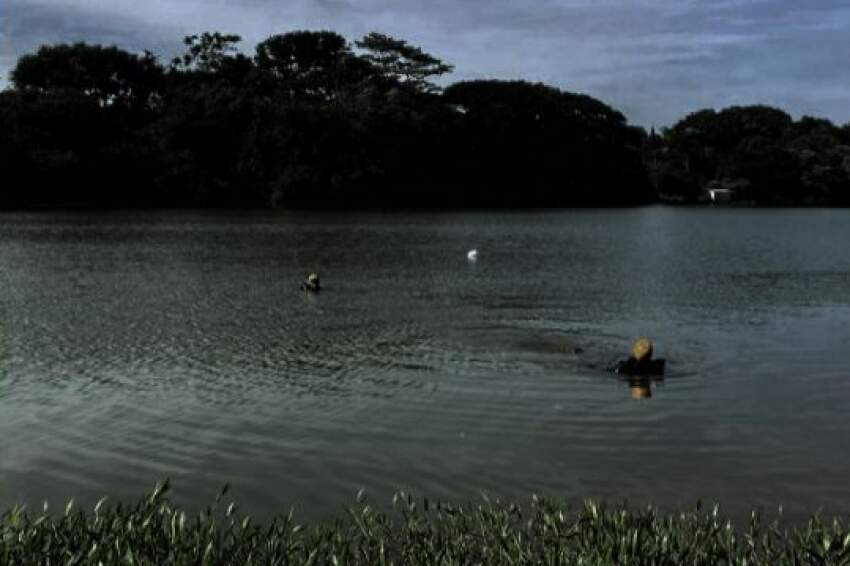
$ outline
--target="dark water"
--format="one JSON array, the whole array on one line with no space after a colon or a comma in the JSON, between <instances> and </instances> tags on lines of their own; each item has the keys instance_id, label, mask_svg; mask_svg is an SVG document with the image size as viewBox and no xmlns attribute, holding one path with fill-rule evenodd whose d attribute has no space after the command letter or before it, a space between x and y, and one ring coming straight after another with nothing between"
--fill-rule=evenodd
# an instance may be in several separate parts
<instances>
[{"instance_id":1,"label":"dark water","mask_svg":"<svg viewBox=\"0 0 850 566\"><path fill-rule=\"evenodd\" d=\"M524 499L535 492L577 500L590 496L690 509L698 499L720 501L732 515L758 505L800 513L850 509L850 212L841 210L730 210L646 208L635 210L441 214L41 214L0 216L0 504L60 502L71 495L88 504L102 495L133 499L170 476L181 504L205 505L227 481L246 510L263 516L295 506L302 516L333 515L364 486L379 503L399 486L433 498L476 499L480 493ZM603 371L640 335L651 336L669 365L665 380L635 386ZM320 270L325 288L317 297L299 292L298 284L307 270ZM477 263L466 261L469 248L480 250Z\"/></svg>"}]
</instances>

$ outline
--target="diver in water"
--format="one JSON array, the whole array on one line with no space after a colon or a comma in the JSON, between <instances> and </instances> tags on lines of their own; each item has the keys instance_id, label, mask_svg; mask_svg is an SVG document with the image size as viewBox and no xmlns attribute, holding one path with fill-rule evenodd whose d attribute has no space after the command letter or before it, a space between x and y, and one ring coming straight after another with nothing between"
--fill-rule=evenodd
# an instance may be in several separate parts
<instances>
[{"instance_id":1,"label":"diver in water","mask_svg":"<svg viewBox=\"0 0 850 566\"><path fill-rule=\"evenodd\" d=\"M320 292L320 279L317 273L313 272L313 273L308 274L304 282L302 283L300 288L305 291L312 292Z\"/></svg>"},{"instance_id":2,"label":"diver in water","mask_svg":"<svg viewBox=\"0 0 850 566\"><path fill-rule=\"evenodd\" d=\"M638 376L645 376L664 375L665 359L653 359L653 346L651 341L646 338L640 338L633 344L629 358L618 362L609 369L613 372L619 374Z\"/></svg>"}]
</instances>

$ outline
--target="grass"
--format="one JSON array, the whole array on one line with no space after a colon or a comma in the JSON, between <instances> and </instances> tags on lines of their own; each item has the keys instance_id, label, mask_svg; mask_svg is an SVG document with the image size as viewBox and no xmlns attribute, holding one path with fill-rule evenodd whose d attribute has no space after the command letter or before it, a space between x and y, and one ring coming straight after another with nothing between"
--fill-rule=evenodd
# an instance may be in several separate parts
<instances>
[{"instance_id":1,"label":"grass","mask_svg":"<svg viewBox=\"0 0 850 566\"><path fill-rule=\"evenodd\" d=\"M661 515L652 509L637 511L588 502L574 512L556 502L535 497L524 507L485 500L479 504L447 505L398 493L385 511L371 507L360 493L355 504L334 521L304 525L296 523L291 513L258 525L224 500L225 489L213 505L192 517L169 502L167 482L134 505L107 504L102 500L91 510L79 509L70 501L62 514L31 514L20 506L4 512L0 525L0 564L185 565L207 564L262 565L326 564L497 565L567 564L572 565L850 565L850 529L838 520L825 521L817 516L801 527L787 528L778 520L764 525L756 512L746 526L735 525L721 517L717 508L674 515Z\"/></svg>"}]
</instances>

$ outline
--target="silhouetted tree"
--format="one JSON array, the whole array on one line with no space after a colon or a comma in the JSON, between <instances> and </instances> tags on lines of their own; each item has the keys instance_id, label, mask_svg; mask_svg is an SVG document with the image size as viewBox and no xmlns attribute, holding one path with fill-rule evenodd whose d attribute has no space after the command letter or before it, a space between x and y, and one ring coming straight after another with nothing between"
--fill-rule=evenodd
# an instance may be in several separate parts
<instances>
[{"instance_id":1,"label":"silhouetted tree","mask_svg":"<svg viewBox=\"0 0 850 566\"><path fill-rule=\"evenodd\" d=\"M211 31L186 37L186 51L165 70L151 53L133 54L121 49L81 43L48 45L20 58L12 73L11 88L0 94L0 207L87 206L413 207L631 205L662 199L672 202L699 202L710 187L734 188L741 197L763 204L850 204L850 124L839 128L828 121L807 116L795 122L783 111L761 105L695 112L659 135L629 125L621 113L592 97L521 81L469 81L450 85L442 92L434 82L452 67L404 40L373 32L352 45L332 31L295 31L269 37L258 45L253 58L238 52L239 36Z\"/></svg>"},{"instance_id":2,"label":"silhouetted tree","mask_svg":"<svg viewBox=\"0 0 850 566\"><path fill-rule=\"evenodd\" d=\"M345 91L364 78L368 70L353 54L345 39L336 33L328 31L297 31L271 37L257 45L255 60L258 69L276 79L278 92L291 99L309 100L323 102L335 101Z\"/></svg>"},{"instance_id":3,"label":"silhouetted tree","mask_svg":"<svg viewBox=\"0 0 850 566\"><path fill-rule=\"evenodd\" d=\"M164 72L154 56L149 51L139 56L116 48L77 43L72 45L66 44L43 46L34 54L27 54L20 58L10 75L13 86L18 90L28 90L43 93L73 92L92 97L102 106L124 105L139 109L155 106L163 86Z\"/></svg>"},{"instance_id":4,"label":"silhouetted tree","mask_svg":"<svg viewBox=\"0 0 850 566\"><path fill-rule=\"evenodd\" d=\"M662 163L659 189L665 197L693 201L703 198L706 190L713 188L734 189L738 198L768 205L829 203L840 204L847 202L849 176L843 160L850 155L841 142L841 130L826 120L804 117L796 123L782 110L759 105L727 108L721 111L703 110L687 116L664 133L664 146L654 152L654 158Z\"/></svg>"},{"instance_id":5,"label":"silhouetted tree","mask_svg":"<svg viewBox=\"0 0 850 566\"><path fill-rule=\"evenodd\" d=\"M161 113L166 89L164 71L150 53L135 55L117 48L76 43L41 47L36 53L21 57L11 74L14 91L4 96L3 125L14 148L6 150L17 157L8 166L6 179L13 188L2 198L12 206L129 206L147 203L146 186L158 162L143 131Z\"/></svg>"},{"instance_id":6,"label":"silhouetted tree","mask_svg":"<svg viewBox=\"0 0 850 566\"><path fill-rule=\"evenodd\" d=\"M238 54L237 44L241 41L241 36L234 34L223 34L219 32L203 32L205 33L186 36L183 41L187 51L181 56L172 59L172 68L181 71L195 71L209 73L215 73L219 71L226 65L228 60L235 58Z\"/></svg>"},{"instance_id":7,"label":"silhouetted tree","mask_svg":"<svg viewBox=\"0 0 850 566\"><path fill-rule=\"evenodd\" d=\"M366 52L362 57L375 68L380 76L389 82L411 86L418 90L428 92L435 92L439 89L430 80L452 71L453 67L403 40L398 39L376 32L372 32L355 42L356 46Z\"/></svg>"},{"instance_id":8,"label":"silhouetted tree","mask_svg":"<svg viewBox=\"0 0 850 566\"><path fill-rule=\"evenodd\" d=\"M644 134L642 130L628 126L623 115L589 96L566 93L548 86L517 81L471 81L452 85L445 90L444 98L461 116L459 133L453 138L460 141L457 149L465 175L476 182L478 193L471 196L470 202L481 201L503 206L553 206L647 203L652 197L640 152Z\"/></svg>"}]
</instances>

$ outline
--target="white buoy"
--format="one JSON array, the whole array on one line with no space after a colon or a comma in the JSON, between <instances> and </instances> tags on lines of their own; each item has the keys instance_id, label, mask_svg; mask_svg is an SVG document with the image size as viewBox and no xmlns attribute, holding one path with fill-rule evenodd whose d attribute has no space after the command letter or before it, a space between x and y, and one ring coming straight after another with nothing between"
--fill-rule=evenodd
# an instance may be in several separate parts
<instances>
[{"instance_id":1,"label":"white buoy","mask_svg":"<svg viewBox=\"0 0 850 566\"><path fill-rule=\"evenodd\" d=\"M476 261L478 256L478 251L475 249L473 249L467 252L467 259L472 262Z\"/></svg>"}]
</instances>

